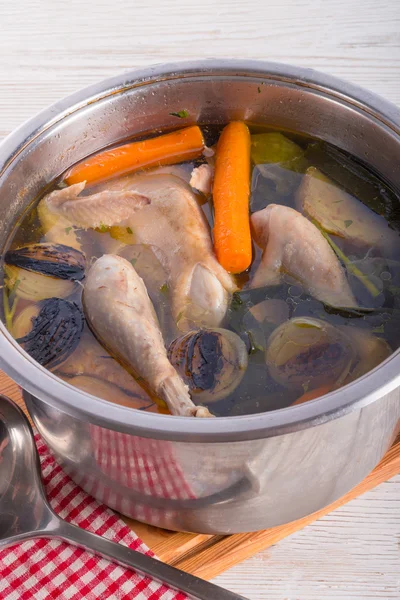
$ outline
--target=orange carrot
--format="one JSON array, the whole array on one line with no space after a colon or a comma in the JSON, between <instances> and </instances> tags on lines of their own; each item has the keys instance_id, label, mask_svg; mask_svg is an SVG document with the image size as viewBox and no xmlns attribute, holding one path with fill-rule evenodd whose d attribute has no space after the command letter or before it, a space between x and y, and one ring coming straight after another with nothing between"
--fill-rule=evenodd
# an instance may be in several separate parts
<instances>
[{"instance_id":1,"label":"orange carrot","mask_svg":"<svg viewBox=\"0 0 400 600\"><path fill-rule=\"evenodd\" d=\"M182 161L191 160L199 157L204 147L204 141L202 133L198 126L193 126L156 137L137 142L128 143L118 147L107 150L91 157L74 166L66 175L65 182L69 185L85 181L89 184L147 167L175 164Z\"/></svg>"},{"instance_id":2,"label":"orange carrot","mask_svg":"<svg viewBox=\"0 0 400 600\"><path fill-rule=\"evenodd\" d=\"M229 273L241 273L249 267L252 259L252 252L249 213L250 177L250 135L247 125L242 122L231 122L224 128L218 141L215 160L215 172L213 190L213 197L215 218L214 227L214 247L219 262Z\"/></svg>"},{"instance_id":3,"label":"orange carrot","mask_svg":"<svg viewBox=\"0 0 400 600\"><path fill-rule=\"evenodd\" d=\"M313 400L324 395L328 393L332 390L332 385L324 385L320 387L309 391L305 393L292 403L292 406L300 404L308 401Z\"/></svg>"}]
</instances>

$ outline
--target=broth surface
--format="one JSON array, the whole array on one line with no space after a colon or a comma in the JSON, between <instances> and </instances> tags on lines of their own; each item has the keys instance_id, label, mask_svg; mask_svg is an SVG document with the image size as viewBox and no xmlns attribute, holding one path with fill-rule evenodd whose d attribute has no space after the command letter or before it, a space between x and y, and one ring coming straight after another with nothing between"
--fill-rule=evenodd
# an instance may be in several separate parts
<instances>
[{"instance_id":1,"label":"broth surface","mask_svg":"<svg viewBox=\"0 0 400 600\"><path fill-rule=\"evenodd\" d=\"M343 359L350 364L343 379L332 383L331 389L347 383L351 374L363 373L365 365L375 366L373 358L383 349L382 360L386 357L384 347L381 343L375 348L374 339L385 341L393 352L400 346L400 239L390 251L327 232L330 242L344 270L358 307L335 308L313 297L293 275L284 272L278 284L251 289L250 284L260 264L263 251L253 240L253 259L249 270L234 277L239 290L232 295L226 315L220 327L236 333L245 343L248 356L247 368L238 386L226 396L206 404L215 416L235 416L279 409L290 405L314 390L321 388L321 393L329 391L313 381L318 369L329 372L344 349L331 336L331 331L346 332L347 338L353 341L352 332L356 332L358 352L371 344L371 356L362 354L354 360L354 346ZM248 125L253 138L250 212L254 213L274 204L299 209L299 191L309 167L316 167L332 184L378 216L393 235L400 233L400 197L386 183L352 157L325 143L287 132L277 132L264 127ZM149 393L140 376L125 369L97 340L85 319L80 341L68 358L54 361L50 369L65 380L100 397L143 410L167 412L167 408ZM100 226L95 229L78 229L67 226L60 244L68 245L68 240L76 236L89 266L104 254L117 254L129 260L144 281L155 309L166 347L182 333L173 319L171 309L171 292L168 281L149 247L135 243L135 235L130 228ZM267 348L272 346L272 335L284 323L301 317L302 327L313 327L314 320L328 324L327 342L318 346L318 355L303 351L297 363L298 354L289 355L291 384L283 380L286 371L277 375L266 361ZM5 322L16 338L27 334L20 316L28 309L28 326L34 318L38 300L16 297L20 282L16 274L13 286L3 285L3 301L5 309ZM11 236L6 250L11 251L29 245L49 241L39 217L36 205L32 206ZM171 173L188 183L193 169L214 159L203 157L196 160L144 171ZM212 232L213 224L212 200L201 193L195 194ZM80 307L85 283L84 277L63 297ZM220 127L205 125L202 129L208 147L214 146L222 132ZM107 181L86 188L81 195L93 194L107 188ZM345 219L344 232L355 226L353 219ZM264 143L262 137L265 133L277 136ZM55 181L53 191L65 187L60 181ZM114 186L124 181L126 175L112 181ZM311 377L303 361L309 361L312 371ZM15 330L16 323L21 329L18 336Z\"/></svg>"}]
</instances>

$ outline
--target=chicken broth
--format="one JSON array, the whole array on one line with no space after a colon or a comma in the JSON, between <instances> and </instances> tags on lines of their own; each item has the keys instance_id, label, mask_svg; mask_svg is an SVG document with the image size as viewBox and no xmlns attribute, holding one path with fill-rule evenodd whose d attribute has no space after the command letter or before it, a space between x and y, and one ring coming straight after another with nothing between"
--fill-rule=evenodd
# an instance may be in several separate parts
<instances>
[{"instance_id":1,"label":"chicken broth","mask_svg":"<svg viewBox=\"0 0 400 600\"><path fill-rule=\"evenodd\" d=\"M349 383L375 367L400 346L400 197L369 168L329 144L287 132L238 123L223 127L204 125L147 137L87 159L70 170L26 214L13 233L3 258L4 270L3 300L4 320L10 332L33 358L70 384L109 401L142 410L201 417L242 415L279 409L310 400Z\"/></svg>"}]
</instances>

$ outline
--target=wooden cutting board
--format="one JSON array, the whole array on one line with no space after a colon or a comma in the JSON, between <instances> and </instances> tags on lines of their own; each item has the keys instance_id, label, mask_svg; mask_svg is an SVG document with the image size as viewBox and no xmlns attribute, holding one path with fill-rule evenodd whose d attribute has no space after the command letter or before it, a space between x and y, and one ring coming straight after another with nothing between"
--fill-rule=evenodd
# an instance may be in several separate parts
<instances>
[{"instance_id":1,"label":"wooden cutting board","mask_svg":"<svg viewBox=\"0 0 400 600\"><path fill-rule=\"evenodd\" d=\"M400 436L381 462L366 479L347 494L329 506L311 515L285 525L253 533L236 534L229 536L223 536L199 534L179 533L160 529L123 517L124 520L136 533L155 553L161 560L183 570L197 575L205 579L210 579L229 568L297 531L335 509L392 477L400 472ZM0 371L0 392L12 398L26 411L19 388L13 381Z\"/></svg>"}]
</instances>

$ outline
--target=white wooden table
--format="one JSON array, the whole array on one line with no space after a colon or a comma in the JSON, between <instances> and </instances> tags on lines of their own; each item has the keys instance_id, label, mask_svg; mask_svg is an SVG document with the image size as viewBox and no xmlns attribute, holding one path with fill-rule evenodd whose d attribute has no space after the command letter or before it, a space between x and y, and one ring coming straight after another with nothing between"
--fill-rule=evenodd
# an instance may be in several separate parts
<instances>
[{"instance_id":1,"label":"white wooden table","mask_svg":"<svg viewBox=\"0 0 400 600\"><path fill-rule=\"evenodd\" d=\"M159 62L206 57L262 58L317 68L367 87L400 105L400 0L282 0L149 0L71 0L64 2L49 0L1 0L0 5L0 138L40 109L79 88L124 70ZM277 545L219 576L217 582L254 600L334 600L400 599L400 475Z\"/></svg>"}]
</instances>

